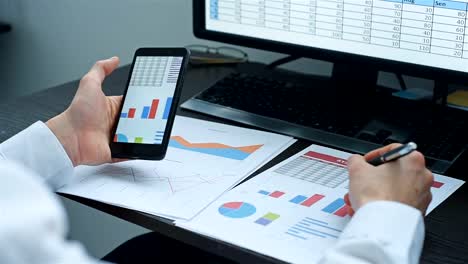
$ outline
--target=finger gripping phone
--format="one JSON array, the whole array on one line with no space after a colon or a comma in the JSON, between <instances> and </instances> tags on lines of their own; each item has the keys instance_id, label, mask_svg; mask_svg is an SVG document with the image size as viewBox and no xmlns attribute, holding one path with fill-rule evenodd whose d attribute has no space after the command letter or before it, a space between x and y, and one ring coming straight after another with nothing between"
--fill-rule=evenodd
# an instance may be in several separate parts
<instances>
[{"instance_id":1,"label":"finger gripping phone","mask_svg":"<svg viewBox=\"0 0 468 264\"><path fill-rule=\"evenodd\" d=\"M131 67L130 72L119 115L117 116L110 143L112 157L116 158L160 160L165 157L182 87L184 75L189 57L189 51L184 48L141 48L136 51Z\"/></svg>"}]
</instances>

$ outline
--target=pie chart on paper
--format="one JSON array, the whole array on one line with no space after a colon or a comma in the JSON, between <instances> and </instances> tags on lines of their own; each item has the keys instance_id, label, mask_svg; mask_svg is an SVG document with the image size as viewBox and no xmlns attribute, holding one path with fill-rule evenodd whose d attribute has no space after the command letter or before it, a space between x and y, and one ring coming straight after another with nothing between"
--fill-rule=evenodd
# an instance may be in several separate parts
<instances>
[{"instance_id":1,"label":"pie chart on paper","mask_svg":"<svg viewBox=\"0 0 468 264\"><path fill-rule=\"evenodd\" d=\"M251 204L244 202L230 202L222 205L218 210L220 214L226 217L231 218L244 218L253 215L256 211L256 207Z\"/></svg>"}]
</instances>

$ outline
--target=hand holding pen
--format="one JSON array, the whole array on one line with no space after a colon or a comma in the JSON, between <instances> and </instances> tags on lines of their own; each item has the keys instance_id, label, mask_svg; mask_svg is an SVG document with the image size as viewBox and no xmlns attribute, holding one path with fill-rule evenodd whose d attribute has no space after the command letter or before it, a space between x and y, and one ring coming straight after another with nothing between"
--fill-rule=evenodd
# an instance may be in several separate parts
<instances>
[{"instance_id":1,"label":"hand holding pen","mask_svg":"<svg viewBox=\"0 0 468 264\"><path fill-rule=\"evenodd\" d=\"M372 151L364 156L354 155L348 159L348 168L350 181L349 190L349 194L345 195L345 200L350 209L350 213L352 213L370 202L385 201L389 201L402 203L418 209L424 215L429 204L432 198L430 188L433 182L433 174L426 168L424 156L420 152L416 151L416 144L409 143L404 145L394 144ZM387 162L390 166L382 166L380 165Z\"/></svg>"},{"instance_id":2,"label":"hand holding pen","mask_svg":"<svg viewBox=\"0 0 468 264\"><path fill-rule=\"evenodd\" d=\"M374 166L378 166L384 163L396 160L409 154L415 150L417 149L417 145L413 142L408 143L395 148L368 161L368 163Z\"/></svg>"}]
</instances>

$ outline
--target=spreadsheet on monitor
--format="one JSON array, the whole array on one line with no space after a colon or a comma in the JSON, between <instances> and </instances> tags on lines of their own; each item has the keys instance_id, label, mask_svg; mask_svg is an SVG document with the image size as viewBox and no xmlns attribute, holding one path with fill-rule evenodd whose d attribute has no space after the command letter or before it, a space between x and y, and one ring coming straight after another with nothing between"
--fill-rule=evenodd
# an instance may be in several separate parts
<instances>
[{"instance_id":1,"label":"spreadsheet on monitor","mask_svg":"<svg viewBox=\"0 0 468 264\"><path fill-rule=\"evenodd\" d=\"M206 28L208 30L288 43L385 59L464 72L468 72L468 35L467 20L468 0L447 1L443 0L205 0Z\"/></svg>"}]
</instances>

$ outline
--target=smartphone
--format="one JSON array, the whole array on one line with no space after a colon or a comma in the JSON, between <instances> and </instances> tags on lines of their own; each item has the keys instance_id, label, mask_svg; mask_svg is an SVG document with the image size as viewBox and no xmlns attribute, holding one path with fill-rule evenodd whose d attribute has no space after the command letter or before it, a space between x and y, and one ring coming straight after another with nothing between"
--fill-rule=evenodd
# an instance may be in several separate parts
<instances>
[{"instance_id":1,"label":"smartphone","mask_svg":"<svg viewBox=\"0 0 468 264\"><path fill-rule=\"evenodd\" d=\"M112 157L117 158L154 160L161 160L165 157L183 83L183 79L189 58L189 51L184 48L140 48L135 52L123 98L123 102L113 130L110 144Z\"/></svg>"}]
</instances>

